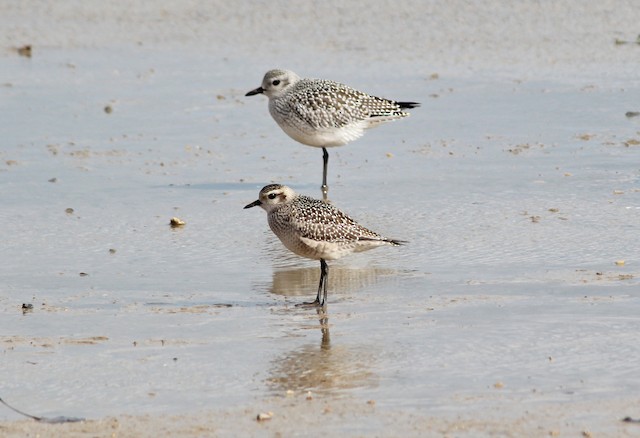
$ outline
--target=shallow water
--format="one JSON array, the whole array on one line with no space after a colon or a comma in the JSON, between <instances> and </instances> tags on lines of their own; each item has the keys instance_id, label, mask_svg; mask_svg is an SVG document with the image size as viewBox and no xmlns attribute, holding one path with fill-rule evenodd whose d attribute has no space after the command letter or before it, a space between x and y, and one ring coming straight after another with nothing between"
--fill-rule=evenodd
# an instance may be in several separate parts
<instances>
[{"instance_id":1,"label":"shallow water","mask_svg":"<svg viewBox=\"0 0 640 438\"><path fill-rule=\"evenodd\" d=\"M358 254L330 264L328 331L323 331L316 311L294 306L316 295L319 263L290 255L269 231L263 211L242 209L267 182L282 182L305 194L320 197L321 151L296 144L279 130L268 114L264 97L244 98L244 93L258 85L261 76L237 59L207 58L196 51L148 50L143 58L133 50L49 50L31 59L1 58L6 75L0 90L0 117L3 135L0 157L0 195L2 200L0 324L2 397L17 407L42 416L68 415L94 418L125 413L175 413L242 405L249 401L309 391L324 399L348 397L376 401L377 406L458 413L555 401L611 400L637 396L640 383L635 377L640 356L636 335L640 326L640 171L638 166L640 119L624 117L627 111L638 110L640 83L631 81L548 78L540 80L446 77L435 79L410 71L399 71L394 82L376 83L352 70L335 71L331 77L385 96L424 103L410 118L372 130L354 144L330 150L330 199L364 225L410 244ZM169 228L172 215L187 221L182 229ZM18 414L2 409L1 419L15 419ZM35 309L23 314L21 304L32 303Z\"/></svg>"}]
</instances>

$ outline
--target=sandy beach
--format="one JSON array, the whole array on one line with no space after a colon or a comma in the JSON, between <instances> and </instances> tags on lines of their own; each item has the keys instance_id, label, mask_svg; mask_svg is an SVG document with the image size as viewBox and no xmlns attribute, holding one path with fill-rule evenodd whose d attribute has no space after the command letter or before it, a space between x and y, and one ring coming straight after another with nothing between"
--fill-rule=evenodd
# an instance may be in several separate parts
<instances>
[{"instance_id":1,"label":"sandy beach","mask_svg":"<svg viewBox=\"0 0 640 438\"><path fill-rule=\"evenodd\" d=\"M0 190L2 227L0 261L0 398L15 408L46 421L35 421L0 404L0 436L83 437L230 436L465 437L630 437L640 435L639 333L640 329L640 9L633 1L569 2L430 1L310 2L135 1L128 4L91 1L27 2L10 0L0 4ZM352 255L330 264L327 317L295 304L315 297L320 264L290 254L270 231L263 210L242 210L266 183L280 182L310 196L320 197L321 151L293 142L271 119L264 96L245 97L271 68L289 68L301 76L333 79L382 97L422 103L408 118L379 127L347 146L330 149L330 201L368 227L409 244ZM45 422L56 417L84 419L78 422ZM185 226L171 228L171 217L183 219Z\"/></svg>"}]
</instances>

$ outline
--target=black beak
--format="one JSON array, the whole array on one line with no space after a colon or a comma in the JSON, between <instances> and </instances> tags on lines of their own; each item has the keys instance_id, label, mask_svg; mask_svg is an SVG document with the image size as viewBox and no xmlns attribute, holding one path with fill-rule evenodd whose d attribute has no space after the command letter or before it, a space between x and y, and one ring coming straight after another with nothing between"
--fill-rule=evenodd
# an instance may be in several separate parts
<instances>
[{"instance_id":1,"label":"black beak","mask_svg":"<svg viewBox=\"0 0 640 438\"><path fill-rule=\"evenodd\" d=\"M263 203L259 200L257 200L245 206L244 209L246 209L261 205Z\"/></svg>"},{"instance_id":2,"label":"black beak","mask_svg":"<svg viewBox=\"0 0 640 438\"><path fill-rule=\"evenodd\" d=\"M259 87L246 93L245 96L252 96L258 94L260 94L264 92L264 89L261 87Z\"/></svg>"}]
</instances>

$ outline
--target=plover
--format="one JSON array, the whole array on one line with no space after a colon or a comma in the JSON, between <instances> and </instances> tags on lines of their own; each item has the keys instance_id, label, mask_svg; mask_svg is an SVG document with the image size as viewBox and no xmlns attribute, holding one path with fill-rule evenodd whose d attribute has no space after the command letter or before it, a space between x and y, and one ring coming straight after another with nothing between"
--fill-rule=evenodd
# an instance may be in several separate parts
<instances>
[{"instance_id":1,"label":"plover","mask_svg":"<svg viewBox=\"0 0 640 438\"><path fill-rule=\"evenodd\" d=\"M407 242L387 238L362 226L331 204L324 201L297 194L289 187L279 184L271 184L262 188L257 200L245 206L245 209L260 206L266 211L269 225L273 232L289 250L300 256L321 261L321 273L316 300L306 304L324 307L326 303L328 270L327 260L335 260L352 253L365 251L384 245L396 246Z\"/></svg>"},{"instance_id":2,"label":"plover","mask_svg":"<svg viewBox=\"0 0 640 438\"><path fill-rule=\"evenodd\" d=\"M327 200L328 188L327 183L328 147L344 145L362 136L365 130L379 125L384 122L400 119L410 114L402 110L418 107L421 104L414 102L399 102L376 97L334 81L317 79L301 79L296 73L287 70L276 69L266 72L260 87L248 92L246 96L265 94L269 99L269 111L273 118L286 134L295 140L306 145L323 148L323 177L322 188L323 198Z\"/></svg>"}]
</instances>

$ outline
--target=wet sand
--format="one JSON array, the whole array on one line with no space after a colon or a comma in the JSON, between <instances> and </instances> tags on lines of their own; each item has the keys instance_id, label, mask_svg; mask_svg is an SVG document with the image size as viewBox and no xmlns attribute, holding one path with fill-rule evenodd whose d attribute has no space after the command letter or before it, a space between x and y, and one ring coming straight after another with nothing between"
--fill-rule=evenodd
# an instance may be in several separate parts
<instances>
[{"instance_id":1,"label":"wet sand","mask_svg":"<svg viewBox=\"0 0 640 438\"><path fill-rule=\"evenodd\" d=\"M2 400L37 417L86 417L84 423L38 424L0 405L1 436L512 436L636 436L640 426L623 418L640 418L639 346L640 210L640 80L637 74L639 12L626 1L607 1L577 11L572 2L504 6L499 2L402 2L367 8L357 3L288 6L286 1L255 5L223 2L136 2L127 9L96 2L43 3L37 9L13 0L0 6L2 44L0 185L3 250L0 254L0 329ZM242 209L265 183L282 182L305 194L320 197L321 151L292 142L271 120L264 97L244 98L273 66L290 68L304 76L332 78L385 97L423 102L409 118L376 129L350 145L330 150L330 199L369 228L411 243L399 248L383 248L330 263L328 321L294 304L314 297L320 266L286 252L268 229L264 212ZM184 227L170 228L172 216L186 221Z\"/></svg>"}]
</instances>

